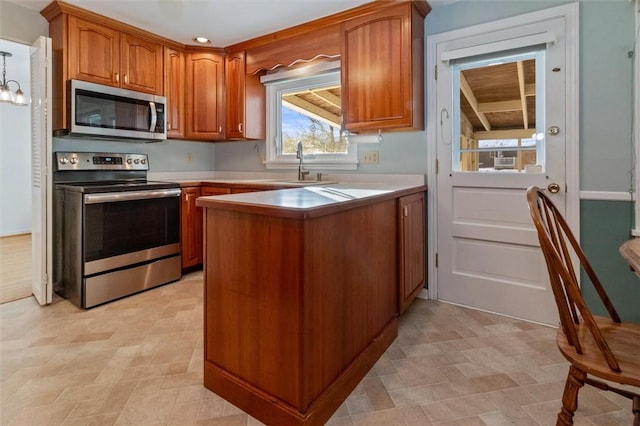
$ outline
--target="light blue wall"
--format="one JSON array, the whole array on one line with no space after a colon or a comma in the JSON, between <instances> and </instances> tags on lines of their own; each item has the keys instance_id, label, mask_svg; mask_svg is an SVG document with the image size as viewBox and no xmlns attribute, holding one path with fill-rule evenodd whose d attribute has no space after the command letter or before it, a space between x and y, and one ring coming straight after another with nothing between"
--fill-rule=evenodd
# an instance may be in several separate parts
<instances>
[{"instance_id":1,"label":"light blue wall","mask_svg":"<svg viewBox=\"0 0 640 426\"><path fill-rule=\"evenodd\" d=\"M170 140L154 143L143 143L112 141L77 139L79 138L53 138L53 151L84 152L94 152L147 153L149 157L150 172L173 172L206 171L213 170L213 165L215 161L214 147L212 143L175 140Z\"/></svg>"},{"instance_id":2,"label":"light blue wall","mask_svg":"<svg viewBox=\"0 0 640 426\"><path fill-rule=\"evenodd\" d=\"M379 144L358 144L358 155L360 163L358 173L394 173L427 174L427 146L426 131L418 131L416 132L400 132L383 134L383 141ZM239 142L217 143L215 147L216 159L215 170L236 171L267 171L264 165L258 161L258 148L264 155L265 141L253 141L251 142ZM379 165L362 164L363 156L366 151L379 151ZM334 174L340 172L330 171Z\"/></svg>"},{"instance_id":3,"label":"light blue wall","mask_svg":"<svg viewBox=\"0 0 640 426\"><path fill-rule=\"evenodd\" d=\"M581 3L580 60L580 78L581 82L580 101L580 143L581 189L593 191L627 191L630 187L630 171L634 161L631 147L633 99L632 67L634 61L627 55L634 47L634 5L627 1L587 1Z\"/></svg>"},{"instance_id":4,"label":"light blue wall","mask_svg":"<svg viewBox=\"0 0 640 426\"><path fill-rule=\"evenodd\" d=\"M483 1L463 0L449 4L434 7L425 20L426 27L425 32L427 36L447 31L464 28L470 26L489 22L514 16L559 5L570 3L569 1L521 0Z\"/></svg>"},{"instance_id":5,"label":"light blue wall","mask_svg":"<svg viewBox=\"0 0 640 426\"><path fill-rule=\"evenodd\" d=\"M623 321L640 322L640 278L634 273L630 271L627 263L618 252L619 246L629 238L629 231L633 226L633 203L621 201L609 201L583 200L580 205L581 227L581 245ZM606 311L593 287L589 283L588 278L582 273L582 292L587 303L594 314L606 315Z\"/></svg>"},{"instance_id":6,"label":"light blue wall","mask_svg":"<svg viewBox=\"0 0 640 426\"><path fill-rule=\"evenodd\" d=\"M631 62L626 53L633 48L635 6L626 0L589 0L580 2L580 171L581 189L597 191L627 191L629 187L629 174L632 158L630 145L632 92ZM462 1L434 7L426 19L426 36L569 3L565 1ZM366 150L378 150L380 154L380 165L361 165L358 171L364 173L427 173L427 132L385 133L385 141L380 145L359 145L360 160ZM256 142L236 142L216 144L216 170L240 170L267 171L258 163L255 148ZM264 142L257 143L264 151Z\"/></svg>"},{"instance_id":7,"label":"light blue wall","mask_svg":"<svg viewBox=\"0 0 640 426\"><path fill-rule=\"evenodd\" d=\"M626 53L633 47L635 13L633 4L627 0L581 0L580 5L580 171L581 190L627 192L630 180L629 171L633 157L631 147L632 64ZM638 322L638 288L635 276L626 271L617 250L619 243L627 238L632 225L631 212L634 204L626 202L582 201L581 206L581 237L586 254L596 258L594 266L611 292L615 303L621 303L622 316ZM153 171L191 171L211 170L266 171L259 162L256 146L264 153L264 142L205 143L182 141L168 141L156 144L140 144L92 142L55 138L54 150L63 150L148 152ZM448 5L436 6L426 18L426 36L568 3L568 1L523 0L485 1L462 0ZM363 173L427 173L427 132L387 133L381 145L359 145L360 160L366 150L378 150L380 155L380 165L361 165L359 171ZM36 11L20 10L22 24L34 26L36 35L46 29L46 22ZM30 42L34 35L25 34L8 25L2 25L1 35L5 38ZM602 245L603 236L616 234ZM0 7L5 11L6 2L0 2ZM591 294L587 291L586 296L592 301ZM187 160L190 153L192 161Z\"/></svg>"}]
</instances>

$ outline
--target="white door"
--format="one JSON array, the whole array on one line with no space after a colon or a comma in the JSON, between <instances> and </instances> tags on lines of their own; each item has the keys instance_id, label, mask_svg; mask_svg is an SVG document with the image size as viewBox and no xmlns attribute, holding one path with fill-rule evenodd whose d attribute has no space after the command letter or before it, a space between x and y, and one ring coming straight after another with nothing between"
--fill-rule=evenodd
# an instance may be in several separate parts
<instances>
[{"instance_id":1,"label":"white door","mask_svg":"<svg viewBox=\"0 0 640 426\"><path fill-rule=\"evenodd\" d=\"M52 129L49 113L51 109L51 39L40 36L31 47L31 112L32 122L31 126L32 210L32 293L41 305L52 303L51 273L52 269L52 191L50 177L50 166L52 158Z\"/></svg>"},{"instance_id":2,"label":"white door","mask_svg":"<svg viewBox=\"0 0 640 426\"><path fill-rule=\"evenodd\" d=\"M576 28L568 28L566 16L551 17L542 13L469 28L464 35L442 36L436 48L437 62L437 153L438 169L436 177L437 205L437 296L440 300L514 317L547 324L557 324L557 312L548 282L547 271L526 204L525 189L532 185L559 190L553 195L554 202L564 211L567 200L566 149L568 140L577 141L573 123L567 117L568 82L575 74L576 65L567 54L567 35ZM511 83L511 94L501 84Z\"/></svg>"}]
</instances>

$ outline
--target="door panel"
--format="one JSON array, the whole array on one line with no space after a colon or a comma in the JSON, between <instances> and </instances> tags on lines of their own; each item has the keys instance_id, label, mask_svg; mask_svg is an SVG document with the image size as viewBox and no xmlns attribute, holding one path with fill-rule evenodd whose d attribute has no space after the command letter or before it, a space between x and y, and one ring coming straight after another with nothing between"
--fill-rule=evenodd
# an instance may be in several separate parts
<instances>
[{"instance_id":1,"label":"door panel","mask_svg":"<svg viewBox=\"0 0 640 426\"><path fill-rule=\"evenodd\" d=\"M52 189L47 170L51 170L52 146L51 103L52 91L52 75L50 66L52 55L52 46L50 38L40 36L33 44L31 50L31 169L32 174L31 185L32 215L32 293L40 305L50 304L52 300Z\"/></svg>"},{"instance_id":2,"label":"door panel","mask_svg":"<svg viewBox=\"0 0 640 426\"><path fill-rule=\"evenodd\" d=\"M483 62L482 57L464 58L455 63L439 62L437 89L437 106L441 120L438 132L437 155L440 168L437 178L438 227L437 248L439 262L437 274L438 299L487 311L547 324L557 324L557 313L548 282L546 267L526 204L525 189L532 185L546 187L551 183L558 183L562 189L553 199L562 210L565 205L565 125L566 121L564 19L556 18L505 30L437 44L438 58L452 49L463 49L476 47L490 58ZM487 80L470 93L473 74L474 61L488 68L497 64L513 62L514 90L501 98L496 97L497 90L486 90L493 82ZM515 51L490 52L487 45L504 47L497 36L506 41L529 40L530 34L556 34L555 43L525 47L525 55L535 54L535 81L523 81L523 45ZM517 160L508 168L494 166L493 158L518 151ZM497 125L501 113L505 121L522 118L522 127L516 133L512 129L499 129ZM535 166L526 169L521 165L526 152L527 159L535 158ZM513 138L518 141L515 148L499 143L504 131L506 143ZM545 131L549 126L557 126L561 132L552 135ZM536 115L527 110L535 104ZM482 45L483 36L492 43ZM452 93L461 95L459 99L452 99ZM506 111L491 111L500 107Z\"/></svg>"}]
</instances>

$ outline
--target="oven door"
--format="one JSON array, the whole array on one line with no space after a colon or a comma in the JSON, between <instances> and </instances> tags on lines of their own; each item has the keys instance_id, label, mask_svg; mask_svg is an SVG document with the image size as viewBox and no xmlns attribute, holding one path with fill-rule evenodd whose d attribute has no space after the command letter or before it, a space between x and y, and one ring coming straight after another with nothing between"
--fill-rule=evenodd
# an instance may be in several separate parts
<instances>
[{"instance_id":1,"label":"oven door","mask_svg":"<svg viewBox=\"0 0 640 426\"><path fill-rule=\"evenodd\" d=\"M129 266L180 253L180 188L172 189L117 192L111 193L84 194L83 244L84 276L96 274L106 271Z\"/></svg>"}]
</instances>

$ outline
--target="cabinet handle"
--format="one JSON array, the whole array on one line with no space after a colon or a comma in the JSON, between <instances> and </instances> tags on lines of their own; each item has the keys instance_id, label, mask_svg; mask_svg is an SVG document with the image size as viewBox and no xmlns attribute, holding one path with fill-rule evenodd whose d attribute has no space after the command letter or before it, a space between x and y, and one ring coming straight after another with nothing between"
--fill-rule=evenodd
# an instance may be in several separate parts
<instances>
[{"instance_id":1,"label":"cabinet handle","mask_svg":"<svg viewBox=\"0 0 640 426\"><path fill-rule=\"evenodd\" d=\"M166 128L167 126L167 130L172 130L171 127L171 125L169 121L167 121Z\"/></svg>"},{"instance_id":2,"label":"cabinet handle","mask_svg":"<svg viewBox=\"0 0 640 426\"><path fill-rule=\"evenodd\" d=\"M238 126L238 130L241 134L243 131L243 123L239 123Z\"/></svg>"},{"instance_id":3,"label":"cabinet handle","mask_svg":"<svg viewBox=\"0 0 640 426\"><path fill-rule=\"evenodd\" d=\"M124 83L127 84L129 83L128 78L128 74L124 74Z\"/></svg>"},{"instance_id":4,"label":"cabinet handle","mask_svg":"<svg viewBox=\"0 0 640 426\"><path fill-rule=\"evenodd\" d=\"M119 73L115 73L115 82L118 83L120 82L119 75Z\"/></svg>"},{"instance_id":5,"label":"cabinet handle","mask_svg":"<svg viewBox=\"0 0 640 426\"><path fill-rule=\"evenodd\" d=\"M406 217L408 217L408 207L405 205L403 205L402 208L403 212L403 216Z\"/></svg>"},{"instance_id":6,"label":"cabinet handle","mask_svg":"<svg viewBox=\"0 0 640 426\"><path fill-rule=\"evenodd\" d=\"M218 133L222 133L222 128L220 125L219 128Z\"/></svg>"}]
</instances>

